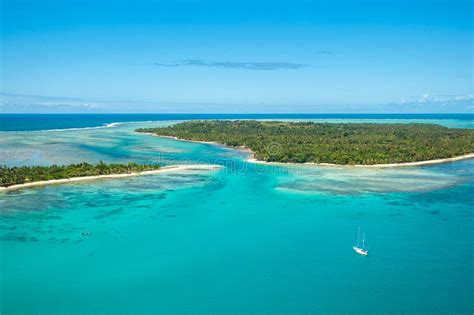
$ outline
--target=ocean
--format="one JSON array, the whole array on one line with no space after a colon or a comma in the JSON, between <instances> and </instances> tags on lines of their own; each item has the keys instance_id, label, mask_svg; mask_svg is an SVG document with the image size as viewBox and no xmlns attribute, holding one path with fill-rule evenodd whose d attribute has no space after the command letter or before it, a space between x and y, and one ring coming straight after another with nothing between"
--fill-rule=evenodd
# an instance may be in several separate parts
<instances>
[{"instance_id":1,"label":"ocean","mask_svg":"<svg viewBox=\"0 0 474 315\"><path fill-rule=\"evenodd\" d=\"M391 121L397 122L407 120L428 123L434 121L454 122L456 126L467 124L471 129L473 126L474 114L0 114L0 131L24 131L99 127L124 122L163 121L171 121L205 119L297 119L331 121L337 120L374 121L384 122Z\"/></svg>"},{"instance_id":2,"label":"ocean","mask_svg":"<svg viewBox=\"0 0 474 315\"><path fill-rule=\"evenodd\" d=\"M474 128L471 115L100 115L0 115L0 163L6 165L44 165L89 162L154 162L166 165L189 163L221 164L224 168L214 171L192 171L60 185L0 193L0 313L5 314L388 314L471 314L474 310L474 225L473 217L474 159L429 166L386 169L360 169L333 167L257 165L246 163L247 153L215 145L185 142L134 133L135 128L170 125L176 120L225 118L230 119L298 119L333 122L365 122L436 123L451 127ZM370 256L364 257L353 252L358 226L365 234Z\"/></svg>"}]
</instances>

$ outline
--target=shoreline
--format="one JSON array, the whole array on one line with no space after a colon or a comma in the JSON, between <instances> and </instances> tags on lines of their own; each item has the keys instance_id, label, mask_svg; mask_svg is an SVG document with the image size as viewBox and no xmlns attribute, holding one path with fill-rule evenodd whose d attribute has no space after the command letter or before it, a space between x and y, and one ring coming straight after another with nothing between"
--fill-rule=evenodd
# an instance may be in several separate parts
<instances>
[{"instance_id":1,"label":"shoreline","mask_svg":"<svg viewBox=\"0 0 474 315\"><path fill-rule=\"evenodd\" d=\"M219 165L207 164L185 164L183 165L178 165L166 166L156 170L118 174L99 175L93 176L87 176L66 178L32 182L14 185L6 187L0 187L0 193L10 191L26 188L69 183L86 181L104 179L109 179L131 177L135 176L152 175L157 174L177 171L194 170L213 170L223 168Z\"/></svg>"},{"instance_id":2,"label":"shoreline","mask_svg":"<svg viewBox=\"0 0 474 315\"><path fill-rule=\"evenodd\" d=\"M226 146L226 145L215 142L209 141L204 141L192 140L184 139L173 136L158 135L153 133L145 132L138 132L136 133L142 134L149 135L157 137L170 139L179 141L196 143L209 144L211 144L231 148L233 147Z\"/></svg>"},{"instance_id":3,"label":"shoreline","mask_svg":"<svg viewBox=\"0 0 474 315\"><path fill-rule=\"evenodd\" d=\"M472 159L474 158L474 153L470 153L465 155L455 157L439 159L411 162L380 164L365 165L361 164L349 165L326 163L318 163L308 162L304 163L282 162L273 162L261 161L254 158L250 158L245 161L247 162L257 164L271 165L288 166L316 166L329 167L352 168L383 168L406 167L417 166L432 165L449 163L463 160Z\"/></svg>"},{"instance_id":4,"label":"shoreline","mask_svg":"<svg viewBox=\"0 0 474 315\"><path fill-rule=\"evenodd\" d=\"M267 165L292 166L318 166L327 167L360 168L381 168L404 167L416 166L431 165L441 164L454 162L463 160L472 159L474 158L474 153L470 153L463 155L454 157L412 162L393 163L365 165L363 164L348 165L328 163L318 163L308 162L304 163L284 162L269 162L255 159L255 155L252 150L244 146L236 147L227 146L220 143L208 141L197 141L179 138L172 136L164 136L151 133L142 133L144 134L181 141L209 144L221 146L245 152L252 156L244 161L249 163Z\"/></svg>"}]
</instances>

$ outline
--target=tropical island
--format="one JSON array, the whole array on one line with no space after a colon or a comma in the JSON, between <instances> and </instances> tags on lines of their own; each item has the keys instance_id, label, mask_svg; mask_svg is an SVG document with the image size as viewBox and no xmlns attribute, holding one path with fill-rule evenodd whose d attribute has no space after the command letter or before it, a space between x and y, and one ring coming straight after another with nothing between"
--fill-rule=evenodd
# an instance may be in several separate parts
<instances>
[{"instance_id":1,"label":"tropical island","mask_svg":"<svg viewBox=\"0 0 474 315\"><path fill-rule=\"evenodd\" d=\"M84 163L65 165L39 166L24 166L16 167L0 166L0 190L10 190L28 187L47 185L106 178L117 178L141 175L155 174L172 171L199 169L214 169L220 167L216 165L179 165L162 167L154 164L140 164L132 162L126 164L108 163L101 162L97 164Z\"/></svg>"},{"instance_id":2,"label":"tropical island","mask_svg":"<svg viewBox=\"0 0 474 315\"><path fill-rule=\"evenodd\" d=\"M421 163L433 161L440 162L456 159L474 157L474 129L449 128L433 124L388 124L366 123L324 123L244 120L245 121L206 120L183 122L166 127L154 128L140 128L135 131L165 137L172 137L177 139L204 142L213 142L236 148L245 148L251 150L256 160L266 162L331 164L344 165L387 165L409 163Z\"/></svg>"}]
</instances>

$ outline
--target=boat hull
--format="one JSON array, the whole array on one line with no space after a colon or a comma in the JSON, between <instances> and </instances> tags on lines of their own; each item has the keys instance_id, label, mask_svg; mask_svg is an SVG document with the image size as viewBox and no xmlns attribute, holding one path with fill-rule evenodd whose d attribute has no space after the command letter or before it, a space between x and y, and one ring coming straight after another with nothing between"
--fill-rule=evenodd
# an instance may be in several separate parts
<instances>
[{"instance_id":1,"label":"boat hull","mask_svg":"<svg viewBox=\"0 0 474 315\"><path fill-rule=\"evenodd\" d=\"M364 256L368 256L368 250L367 250L354 246L353 249L355 252L359 254Z\"/></svg>"}]
</instances>

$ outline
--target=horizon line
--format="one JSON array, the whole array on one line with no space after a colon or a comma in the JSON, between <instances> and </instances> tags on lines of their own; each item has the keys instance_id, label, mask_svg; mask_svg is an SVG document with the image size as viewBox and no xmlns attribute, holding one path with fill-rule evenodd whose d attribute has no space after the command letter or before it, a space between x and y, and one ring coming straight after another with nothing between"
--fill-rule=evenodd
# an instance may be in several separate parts
<instances>
[{"instance_id":1,"label":"horizon line","mask_svg":"<svg viewBox=\"0 0 474 315\"><path fill-rule=\"evenodd\" d=\"M398 113L375 112L353 113L341 113L337 112L319 113L273 113L269 112L263 113L190 113L166 113L144 112L137 112L131 113L127 112L93 113L79 113L81 112L73 113L25 113L20 112L16 113L0 113L0 115L474 115L474 113L455 112L439 113L432 113L428 112L424 113L404 113L396 112Z\"/></svg>"}]
</instances>

